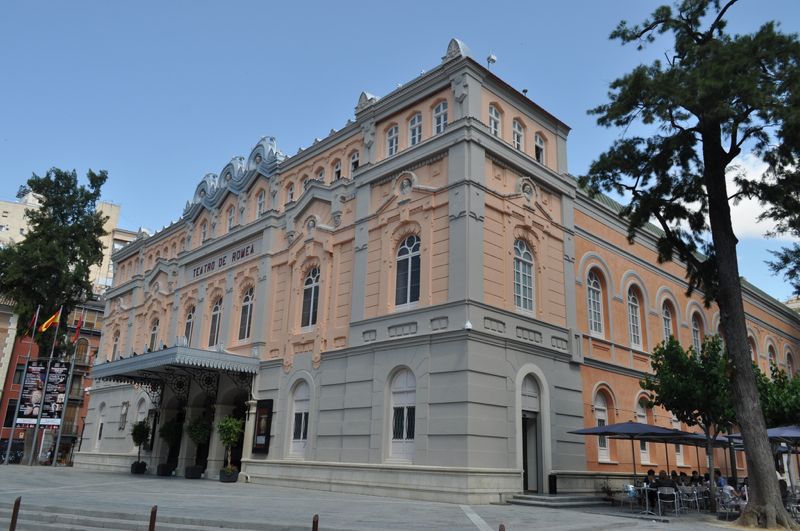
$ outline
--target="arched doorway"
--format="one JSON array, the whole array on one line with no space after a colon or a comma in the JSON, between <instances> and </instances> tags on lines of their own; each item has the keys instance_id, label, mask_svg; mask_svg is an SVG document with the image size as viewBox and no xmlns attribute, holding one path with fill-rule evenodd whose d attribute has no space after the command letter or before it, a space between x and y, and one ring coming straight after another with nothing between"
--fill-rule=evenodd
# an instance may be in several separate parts
<instances>
[{"instance_id":1,"label":"arched doorway","mask_svg":"<svg viewBox=\"0 0 800 531\"><path fill-rule=\"evenodd\" d=\"M542 492L542 457L540 405L540 391L539 384L533 375L528 374L523 380L521 390L522 440L523 470L523 491Z\"/></svg>"}]
</instances>

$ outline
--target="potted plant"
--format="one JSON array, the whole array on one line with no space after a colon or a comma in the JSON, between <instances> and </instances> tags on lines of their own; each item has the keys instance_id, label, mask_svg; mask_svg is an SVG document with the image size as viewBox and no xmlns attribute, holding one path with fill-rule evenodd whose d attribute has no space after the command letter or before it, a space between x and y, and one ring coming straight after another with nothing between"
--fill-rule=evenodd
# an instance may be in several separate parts
<instances>
[{"instance_id":1,"label":"potted plant","mask_svg":"<svg viewBox=\"0 0 800 531\"><path fill-rule=\"evenodd\" d=\"M147 464L141 460L141 447L149 441L149 426L147 420L141 420L132 424L131 435L133 442L138 447L137 461L131 464L131 474L144 474L147 468Z\"/></svg>"},{"instance_id":2,"label":"potted plant","mask_svg":"<svg viewBox=\"0 0 800 531\"><path fill-rule=\"evenodd\" d=\"M182 419L177 416L176 417L164 423L159 430L159 435L166 443L170 450L171 455L174 449L180 444L183 430L183 424ZM157 475L162 476L170 476L175 467L173 463L168 462L166 463L160 463L157 468Z\"/></svg>"},{"instance_id":3,"label":"potted plant","mask_svg":"<svg viewBox=\"0 0 800 531\"><path fill-rule=\"evenodd\" d=\"M239 470L231 464L232 458L232 448L238 441L244 429L244 421L231 416L226 416L217 424L217 428L221 442L225 448L227 461L227 466L220 470L219 480L222 482L236 482L238 479Z\"/></svg>"},{"instance_id":4,"label":"potted plant","mask_svg":"<svg viewBox=\"0 0 800 531\"><path fill-rule=\"evenodd\" d=\"M202 415L192 419L187 426L186 433L197 448L201 445L207 444L211 434L212 426L206 417ZM187 466L185 470L185 477L189 479L200 479L206 467L196 464L195 465Z\"/></svg>"}]
</instances>

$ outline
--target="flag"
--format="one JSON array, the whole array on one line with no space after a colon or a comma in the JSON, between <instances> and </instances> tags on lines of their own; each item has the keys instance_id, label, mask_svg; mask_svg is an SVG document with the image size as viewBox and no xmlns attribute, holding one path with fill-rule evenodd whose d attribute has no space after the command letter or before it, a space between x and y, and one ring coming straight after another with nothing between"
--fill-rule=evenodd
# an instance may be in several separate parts
<instances>
[{"instance_id":1,"label":"flag","mask_svg":"<svg viewBox=\"0 0 800 531\"><path fill-rule=\"evenodd\" d=\"M38 316L38 307L37 310L33 315L23 335L23 337L27 335L28 336L32 336L35 332L36 321Z\"/></svg>"},{"instance_id":2,"label":"flag","mask_svg":"<svg viewBox=\"0 0 800 531\"><path fill-rule=\"evenodd\" d=\"M83 323L83 313L82 313L78 320L72 340L73 343L77 341L79 337L81 328Z\"/></svg>"},{"instance_id":3,"label":"flag","mask_svg":"<svg viewBox=\"0 0 800 531\"><path fill-rule=\"evenodd\" d=\"M58 324L60 321L61 308L52 316L39 327L39 332L45 332L50 326L54 324Z\"/></svg>"}]
</instances>

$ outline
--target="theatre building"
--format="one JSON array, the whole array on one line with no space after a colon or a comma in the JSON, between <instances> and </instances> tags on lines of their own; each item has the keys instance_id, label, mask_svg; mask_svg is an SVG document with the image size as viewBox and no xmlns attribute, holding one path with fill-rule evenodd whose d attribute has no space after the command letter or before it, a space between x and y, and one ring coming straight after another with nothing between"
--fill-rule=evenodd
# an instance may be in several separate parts
<instances>
[{"instance_id":1,"label":"theatre building","mask_svg":"<svg viewBox=\"0 0 800 531\"><path fill-rule=\"evenodd\" d=\"M216 478L225 458L217 433L198 446L185 435L168 443L158 435L158 426L233 415L246 420L245 433L232 458L242 481L468 503L491 502L524 490L547 492L554 480L560 492L594 491L599 477L630 474L631 455L624 445L569 434L582 427L631 419L672 426L668 413L644 409L637 383L649 367L648 352L669 332L688 344L716 331L718 312L702 307L700 293L687 299L682 264L657 265L652 234L629 246L613 201L587 198L567 169L568 126L472 59L462 42L451 41L440 64L382 98L361 93L353 121L291 157L280 152L273 137L263 138L246 158L239 157L198 184L179 221L114 253L114 285L108 290L104 328L82 448L74 460L81 467L127 471L137 455L129 434L132 421L150 419L154 438L143 454L153 472L161 462L181 474L188 465L205 465L206 477ZM745 286L755 356L792 368L800 334L798 316L754 288ZM641 446L636 466L664 467L663 449ZM683 452L683 466L697 466L695 455L670 447L670 459Z\"/></svg>"}]
</instances>

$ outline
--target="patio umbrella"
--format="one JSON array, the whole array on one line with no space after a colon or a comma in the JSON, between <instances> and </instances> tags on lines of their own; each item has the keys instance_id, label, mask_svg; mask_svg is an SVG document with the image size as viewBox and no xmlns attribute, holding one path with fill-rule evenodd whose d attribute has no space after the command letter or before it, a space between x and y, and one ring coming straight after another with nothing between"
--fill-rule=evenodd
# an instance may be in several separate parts
<instances>
[{"instance_id":1,"label":"patio umbrella","mask_svg":"<svg viewBox=\"0 0 800 531\"><path fill-rule=\"evenodd\" d=\"M633 441L653 436L661 436L666 437L670 435L674 435L675 430L652 425L634 422L620 423L581 429L568 432L573 434L603 436L619 439L629 439L631 445L634 480L636 479L635 451Z\"/></svg>"},{"instance_id":2,"label":"patio umbrella","mask_svg":"<svg viewBox=\"0 0 800 531\"><path fill-rule=\"evenodd\" d=\"M784 443L795 447L800 446L800 425L789 425L779 427L771 428L767 430L768 437L771 442ZM791 472L791 459L790 457L788 470L790 483L794 486L794 481ZM741 434L738 433L730 435L731 438L735 438L742 439Z\"/></svg>"}]
</instances>

